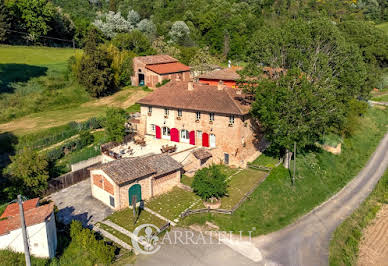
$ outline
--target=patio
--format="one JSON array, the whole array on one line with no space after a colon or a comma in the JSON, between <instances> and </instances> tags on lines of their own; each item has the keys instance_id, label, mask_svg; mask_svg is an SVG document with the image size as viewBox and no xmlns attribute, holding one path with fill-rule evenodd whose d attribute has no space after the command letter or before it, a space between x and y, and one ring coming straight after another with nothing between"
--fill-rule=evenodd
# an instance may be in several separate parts
<instances>
[{"instance_id":1,"label":"patio","mask_svg":"<svg viewBox=\"0 0 388 266\"><path fill-rule=\"evenodd\" d=\"M169 155L173 155L189 149L191 150L197 147L187 143L170 142L172 141L161 139L157 139L152 136L144 136L145 145L141 145L137 144L133 141L131 141L125 144L120 145L111 149L112 152L119 154L122 158L131 157L135 157L147 155L152 154L157 154L161 153L162 146L168 145L169 146L176 146L176 150Z\"/></svg>"}]
</instances>

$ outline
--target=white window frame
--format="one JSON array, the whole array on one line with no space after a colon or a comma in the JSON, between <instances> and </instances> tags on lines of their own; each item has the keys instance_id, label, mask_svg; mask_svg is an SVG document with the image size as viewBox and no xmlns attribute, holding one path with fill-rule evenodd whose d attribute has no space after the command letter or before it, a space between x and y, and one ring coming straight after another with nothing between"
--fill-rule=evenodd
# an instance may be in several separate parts
<instances>
[{"instance_id":1,"label":"white window frame","mask_svg":"<svg viewBox=\"0 0 388 266\"><path fill-rule=\"evenodd\" d=\"M215 133L214 135L213 133L209 135L209 146L212 148L216 147L216 138ZM214 136L214 143L211 142L212 136Z\"/></svg>"},{"instance_id":2,"label":"white window frame","mask_svg":"<svg viewBox=\"0 0 388 266\"><path fill-rule=\"evenodd\" d=\"M151 124L151 132L153 132L153 134L156 130L155 124Z\"/></svg>"},{"instance_id":3,"label":"white window frame","mask_svg":"<svg viewBox=\"0 0 388 266\"><path fill-rule=\"evenodd\" d=\"M152 113L152 106L148 106L148 113Z\"/></svg>"},{"instance_id":4,"label":"white window frame","mask_svg":"<svg viewBox=\"0 0 388 266\"><path fill-rule=\"evenodd\" d=\"M196 112L196 120L200 120L201 116L201 112Z\"/></svg>"},{"instance_id":5,"label":"white window frame","mask_svg":"<svg viewBox=\"0 0 388 266\"><path fill-rule=\"evenodd\" d=\"M183 130L180 130L180 142L187 143L191 142L190 141L190 138L189 131L185 129L181 129Z\"/></svg>"},{"instance_id":6,"label":"white window frame","mask_svg":"<svg viewBox=\"0 0 388 266\"><path fill-rule=\"evenodd\" d=\"M164 108L164 112L165 116L168 116L169 114L169 109L168 108Z\"/></svg>"},{"instance_id":7,"label":"white window frame","mask_svg":"<svg viewBox=\"0 0 388 266\"><path fill-rule=\"evenodd\" d=\"M177 115L178 117L182 117L183 111L182 113L182 109L178 109L177 111Z\"/></svg>"},{"instance_id":8,"label":"white window frame","mask_svg":"<svg viewBox=\"0 0 388 266\"><path fill-rule=\"evenodd\" d=\"M201 140L202 140L202 136L203 132L201 130L197 130L196 133L196 137L198 141Z\"/></svg>"},{"instance_id":9,"label":"white window frame","mask_svg":"<svg viewBox=\"0 0 388 266\"><path fill-rule=\"evenodd\" d=\"M215 116L215 114L213 113L209 113L209 121L212 121L213 123Z\"/></svg>"},{"instance_id":10,"label":"white window frame","mask_svg":"<svg viewBox=\"0 0 388 266\"><path fill-rule=\"evenodd\" d=\"M162 138L164 139L168 139L169 141L170 137L170 128L168 127L162 127Z\"/></svg>"},{"instance_id":11,"label":"white window frame","mask_svg":"<svg viewBox=\"0 0 388 266\"><path fill-rule=\"evenodd\" d=\"M235 119L234 115L230 115L229 118L229 124L234 124Z\"/></svg>"}]
</instances>

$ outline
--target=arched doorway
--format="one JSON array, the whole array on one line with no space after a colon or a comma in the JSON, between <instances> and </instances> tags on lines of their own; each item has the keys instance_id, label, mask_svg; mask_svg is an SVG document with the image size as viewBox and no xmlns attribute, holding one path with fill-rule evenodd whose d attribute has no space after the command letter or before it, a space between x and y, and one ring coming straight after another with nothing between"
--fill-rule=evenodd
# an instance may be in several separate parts
<instances>
[{"instance_id":1,"label":"arched doorway","mask_svg":"<svg viewBox=\"0 0 388 266\"><path fill-rule=\"evenodd\" d=\"M190 135L188 130L182 129L180 132L180 136L181 142L188 143L190 142Z\"/></svg>"},{"instance_id":2,"label":"arched doorway","mask_svg":"<svg viewBox=\"0 0 388 266\"><path fill-rule=\"evenodd\" d=\"M171 139L171 141L179 142L179 133L178 129L174 128L173 127L170 131Z\"/></svg>"},{"instance_id":3,"label":"arched doorway","mask_svg":"<svg viewBox=\"0 0 388 266\"><path fill-rule=\"evenodd\" d=\"M156 138L159 139L161 138L161 128L159 126L155 126Z\"/></svg>"},{"instance_id":4,"label":"arched doorway","mask_svg":"<svg viewBox=\"0 0 388 266\"><path fill-rule=\"evenodd\" d=\"M207 133L203 133L202 136L202 146L205 147L209 147L209 135Z\"/></svg>"},{"instance_id":5,"label":"arched doorway","mask_svg":"<svg viewBox=\"0 0 388 266\"><path fill-rule=\"evenodd\" d=\"M210 147L216 147L216 136L214 134L210 134L209 143Z\"/></svg>"},{"instance_id":6,"label":"arched doorway","mask_svg":"<svg viewBox=\"0 0 388 266\"><path fill-rule=\"evenodd\" d=\"M135 196L136 198L136 203L141 201L141 188L140 184L134 184L134 185L130 187L128 191L129 201L129 206L133 205L132 204L132 200Z\"/></svg>"},{"instance_id":7,"label":"arched doorway","mask_svg":"<svg viewBox=\"0 0 388 266\"><path fill-rule=\"evenodd\" d=\"M195 145L195 131L190 131L189 136L189 142L191 145Z\"/></svg>"}]
</instances>

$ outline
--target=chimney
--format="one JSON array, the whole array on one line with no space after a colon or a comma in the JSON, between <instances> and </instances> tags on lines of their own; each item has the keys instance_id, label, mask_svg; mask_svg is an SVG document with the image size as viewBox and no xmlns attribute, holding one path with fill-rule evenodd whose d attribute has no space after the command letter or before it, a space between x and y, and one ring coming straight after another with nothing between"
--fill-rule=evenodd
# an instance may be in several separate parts
<instances>
[{"instance_id":1,"label":"chimney","mask_svg":"<svg viewBox=\"0 0 388 266\"><path fill-rule=\"evenodd\" d=\"M194 89L193 84L193 80L190 80L188 83L188 89L189 91L193 91Z\"/></svg>"},{"instance_id":2,"label":"chimney","mask_svg":"<svg viewBox=\"0 0 388 266\"><path fill-rule=\"evenodd\" d=\"M224 83L221 79L218 83L217 88L219 90L223 90L224 86Z\"/></svg>"}]
</instances>

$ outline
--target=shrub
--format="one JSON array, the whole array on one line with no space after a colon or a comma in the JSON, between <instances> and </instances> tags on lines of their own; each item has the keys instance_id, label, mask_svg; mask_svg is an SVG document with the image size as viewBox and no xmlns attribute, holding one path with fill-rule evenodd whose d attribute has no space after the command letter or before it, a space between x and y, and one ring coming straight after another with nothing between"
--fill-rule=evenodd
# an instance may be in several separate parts
<instances>
[{"instance_id":1,"label":"shrub","mask_svg":"<svg viewBox=\"0 0 388 266\"><path fill-rule=\"evenodd\" d=\"M92 265L103 264L108 265L113 261L114 255L114 247L108 245L102 240L97 240L95 234L89 229L83 228L81 222L77 221L72 221L70 228L70 232L71 242L64 252L63 256L60 259L60 264L66 265L68 263L72 264L76 264L73 260L82 260L84 265Z\"/></svg>"},{"instance_id":2,"label":"shrub","mask_svg":"<svg viewBox=\"0 0 388 266\"><path fill-rule=\"evenodd\" d=\"M125 135L125 124L127 115L125 111L125 110L118 108L111 108L107 110L105 124L104 122L105 131L108 141L111 141L122 142Z\"/></svg>"},{"instance_id":3,"label":"shrub","mask_svg":"<svg viewBox=\"0 0 388 266\"><path fill-rule=\"evenodd\" d=\"M82 130L80 133L80 145L83 147L90 145L94 140L94 136L89 132L91 131L86 130Z\"/></svg>"},{"instance_id":4,"label":"shrub","mask_svg":"<svg viewBox=\"0 0 388 266\"><path fill-rule=\"evenodd\" d=\"M191 186L194 192L204 200L207 200L213 197L219 199L227 194L227 187L226 176L221 170L220 166L216 165L211 165L210 167L201 169L195 173L194 179Z\"/></svg>"},{"instance_id":5,"label":"shrub","mask_svg":"<svg viewBox=\"0 0 388 266\"><path fill-rule=\"evenodd\" d=\"M0 250L0 260L2 265L5 266L22 266L26 265L25 261L25 257L24 253L15 252L10 250ZM35 266L42 266L49 265L49 260L47 259L42 258L38 258L31 256L31 264Z\"/></svg>"},{"instance_id":6,"label":"shrub","mask_svg":"<svg viewBox=\"0 0 388 266\"><path fill-rule=\"evenodd\" d=\"M58 160L63 157L64 153L63 154L63 149L62 147L58 147L47 151L46 155L47 161L52 162L56 162L54 161Z\"/></svg>"}]
</instances>

